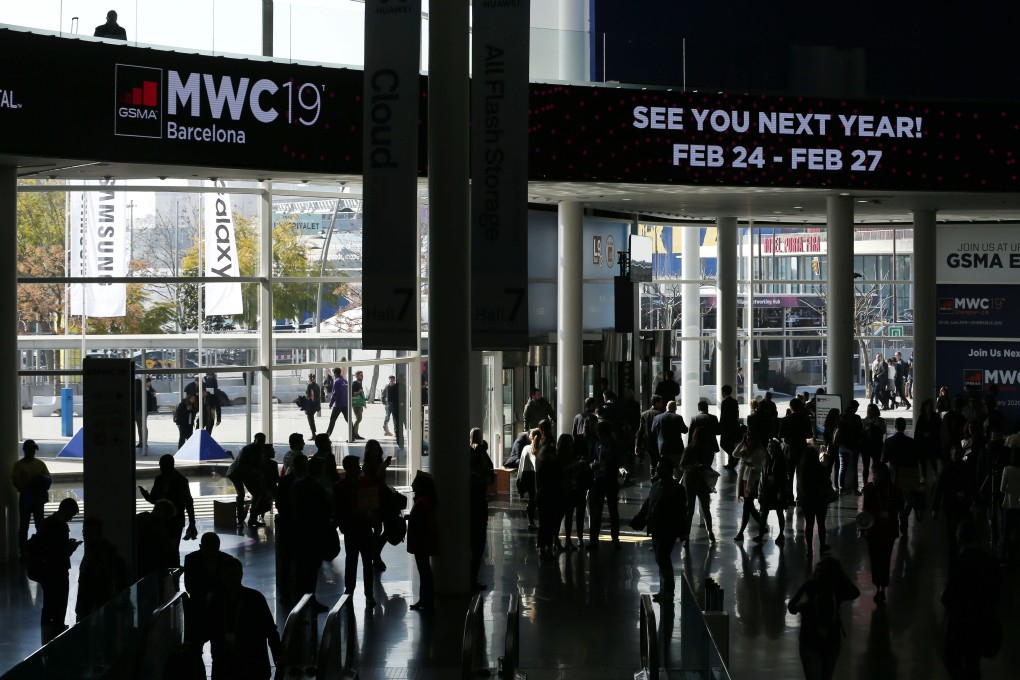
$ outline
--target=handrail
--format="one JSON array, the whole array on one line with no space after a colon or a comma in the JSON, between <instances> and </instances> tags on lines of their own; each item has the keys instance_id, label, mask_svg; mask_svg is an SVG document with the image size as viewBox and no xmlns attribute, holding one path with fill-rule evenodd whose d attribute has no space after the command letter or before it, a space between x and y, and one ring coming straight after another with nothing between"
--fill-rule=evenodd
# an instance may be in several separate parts
<instances>
[{"instance_id":1,"label":"handrail","mask_svg":"<svg viewBox=\"0 0 1020 680\"><path fill-rule=\"evenodd\" d=\"M327 615L319 648L316 680L332 680L336 678L357 678L357 673L351 669L356 652L356 638L354 628L354 618L353 601L350 594L344 593ZM334 664L330 653L335 639L339 644L338 664Z\"/></svg>"},{"instance_id":2,"label":"handrail","mask_svg":"<svg viewBox=\"0 0 1020 680\"><path fill-rule=\"evenodd\" d=\"M465 618L461 659L461 680L468 680L475 677L477 673L481 668L479 661L481 654L479 638L484 636L484 624L482 618L483 593L474 593Z\"/></svg>"},{"instance_id":3,"label":"handrail","mask_svg":"<svg viewBox=\"0 0 1020 680\"><path fill-rule=\"evenodd\" d=\"M504 649L504 656L500 659L501 665L501 679L506 680L516 680L519 665L520 647L519 643L520 633L520 616L519 611L520 599L518 594L511 594L507 613Z\"/></svg>"},{"instance_id":4,"label":"handrail","mask_svg":"<svg viewBox=\"0 0 1020 680\"><path fill-rule=\"evenodd\" d=\"M315 601L313 593L306 593L288 615L284 627L282 639L283 663L278 663L275 678L281 680L288 677L291 669L295 667L299 668L301 675L307 670L315 660L306 652L312 643L306 637L304 628L307 624Z\"/></svg>"},{"instance_id":5,"label":"handrail","mask_svg":"<svg viewBox=\"0 0 1020 680\"><path fill-rule=\"evenodd\" d=\"M640 597L640 654L641 666L645 673L645 677L651 680L658 680L660 664L658 648L658 634L656 621L651 595L645 594Z\"/></svg>"},{"instance_id":6,"label":"handrail","mask_svg":"<svg viewBox=\"0 0 1020 680\"><path fill-rule=\"evenodd\" d=\"M139 648L141 652L135 662L135 672L133 677L143 679L151 678L158 679L163 677L166 663L170 656L179 650L184 643L184 611L190 596L185 591L178 591L170 600L155 610L146 623ZM164 622L172 638L162 635L159 628Z\"/></svg>"}]
</instances>

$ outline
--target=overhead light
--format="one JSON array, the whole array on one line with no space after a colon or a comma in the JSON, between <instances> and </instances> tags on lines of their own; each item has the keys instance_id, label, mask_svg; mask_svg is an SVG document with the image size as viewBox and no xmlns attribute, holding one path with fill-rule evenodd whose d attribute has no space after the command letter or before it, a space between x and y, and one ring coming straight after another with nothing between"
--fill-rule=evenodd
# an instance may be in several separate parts
<instances>
[{"instance_id":1,"label":"overhead light","mask_svg":"<svg viewBox=\"0 0 1020 680\"><path fill-rule=\"evenodd\" d=\"M848 192L842 192L838 195L844 197L849 197L851 194Z\"/></svg>"},{"instance_id":2,"label":"overhead light","mask_svg":"<svg viewBox=\"0 0 1020 680\"><path fill-rule=\"evenodd\" d=\"M630 201L633 199L629 198L623 198L620 200L625 201Z\"/></svg>"},{"instance_id":3,"label":"overhead light","mask_svg":"<svg viewBox=\"0 0 1020 680\"><path fill-rule=\"evenodd\" d=\"M859 199L858 198L857 203L862 204L867 203L869 202L865 199Z\"/></svg>"},{"instance_id":4,"label":"overhead light","mask_svg":"<svg viewBox=\"0 0 1020 680\"><path fill-rule=\"evenodd\" d=\"M796 210L803 210L803 207L801 206L793 206L793 209Z\"/></svg>"}]
</instances>

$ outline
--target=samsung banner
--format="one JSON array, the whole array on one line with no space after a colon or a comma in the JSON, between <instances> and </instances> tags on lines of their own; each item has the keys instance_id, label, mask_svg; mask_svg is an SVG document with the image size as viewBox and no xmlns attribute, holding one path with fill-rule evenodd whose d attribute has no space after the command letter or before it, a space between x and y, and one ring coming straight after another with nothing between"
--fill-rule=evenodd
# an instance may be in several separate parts
<instances>
[{"instance_id":1,"label":"samsung banner","mask_svg":"<svg viewBox=\"0 0 1020 680\"><path fill-rule=\"evenodd\" d=\"M70 276L75 277L93 277L110 278L127 276L129 251L125 213L125 195L115 191L115 180L100 180L86 185L104 187L99 191L70 191L70 214L68 222L70 234ZM108 317L121 317L126 315L126 283L72 283L69 288L70 312L72 316Z\"/></svg>"},{"instance_id":2,"label":"samsung banner","mask_svg":"<svg viewBox=\"0 0 1020 680\"><path fill-rule=\"evenodd\" d=\"M419 302L419 230L417 200L418 122L421 0L408 0L396 3L385 0L367 0L365 7L365 57L362 149L363 153L363 346L367 349L395 349L412 350L417 347L418 328L415 307Z\"/></svg>"},{"instance_id":3,"label":"samsung banner","mask_svg":"<svg viewBox=\"0 0 1020 680\"><path fill-rule=\"evenodd\" d=\"M471 323L472 349L479 350L523 349L528 347L528 288L527 275L528 241L527 237L528 117L530 0L509 3L502 0L477 0L473 5L472 51L471 126Z\"/></svg>"},{"instance_id":4,"label":"samsung banner","mask_svg":"<svg viewBox=\"0 0 1020 680\"><path fill-rule=\"evenodd\" d=\"M240 276L240 268L229 194L225 193L204 194L204 275L204 277L220 277L224 279L235 279ZM242 314L243 310L241 285L237 280L221 283L209 283L204 286L205 316ZM225 190L227 185L221 181L216 181L214 185Z\"/></svg>"}]
</instances>

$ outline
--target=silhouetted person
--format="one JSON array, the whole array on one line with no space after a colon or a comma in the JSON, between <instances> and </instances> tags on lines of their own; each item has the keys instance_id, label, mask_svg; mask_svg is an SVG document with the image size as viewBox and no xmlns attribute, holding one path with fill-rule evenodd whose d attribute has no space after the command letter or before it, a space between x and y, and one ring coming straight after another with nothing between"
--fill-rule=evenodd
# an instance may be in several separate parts
<instances>
[{"instance_id":1,"label":"silhouetted person","mask_svg":"<svg viewBox=\"0 0 1020 680\"><path fill-rule=\"evenodd\" d=\"M183 539L188 540L195 540L198 535L196 526L194 505L188 481L174 466L174 457L170 454L165 454L159 458L160 473L155 479L151 490L147 492L142 486L138 487L144 499L149 502L155 504L158 500L165 499L172 501L176 512L176 521L178 528L176 539L178 550L180 541L180 531L185 529L185 512L189 523Z\"/></svg>"},{"instance_id":2,"label":"silhouetted person","mask_svg":"<svg viewBox=\"0 0 1020 680\"><path fill-rule=\"evenodd\" d=\"M323 458L312 458L308 465L308 473L305 477L296 479L292 486L292 495L294 506L294 552L296 567L296 577L297 593L301 595L308 593L314 594L319 570L324 559L333 559L337 553L328 556L326 546L339 546L339 540L332 519L331 499L320 482L320 478L323 474Z\"/></svg>"},{"instance_id":3,"label":"silhouetted person","mask_svg":"<svg viewBox=\"0 0 1020 680\"><path fill-rule=\"evenodd\" d=\"M958 552L951 557L946 583L941 599L946 611L943 661L952 680L972 680L981 678L980 661L982 656L990 658L997 654L1002 643L1002 623L999 615L1000 587L1000 570L994 557L980 546L977 527L972 518L960 522L957 531Z\"/></svg>"},{"instance_id":4,"label":"silhouetted person","mask_svg":"<svg viewBox=\"0 0 1020 680\"><path fill-rule=\"evenodd\" d=\"M137 546L137 573L139 577L144 576L157 569L177 567L180 563L179 549L180 537L180 527L178 521L178 513L173 502L164 498L156 501L151 511L139 513L136 517Z\"/></svg>"},{"instance_id":5,"label":"silhouetted person","mask_svg":"<svg viewBox=\"0 0 1020 680\"><path fill-rule=\"evenodd\" d=\"M488 453L488 446L482 437L480 428L472 428L469 435L470 450L469 467L470 471L469 522L471 558L470 573L473 590L483 590L486 586L480 582L478 577L484 549L488 518L488 487L494 479L494 469Z\"/></svg>"},{"instance_id":6,"label":"silhouetted person","mask_svg":"<svg viewBox=\"0 0 1020 680\"><path fill-rule=\"evenodd\" d=\"M238 455L234 484L237 490L236 505L238 526L242 526L245 521L244 499L245 487L252 496L248 526L255 529L266 524L259 519L265 501L266 487L264 458L267 447L265 434L260 432L254 435L253 442L243 447Z\"/></svg>"},{"instance_id":7,"label":"silhouetted person","mask_svg":"<svg viewBox=\"0 0 1020 680\"><path fill-rule=\"evenodd\" d=\"M291 470L282 477L278 485L276 505L277 513L274 525L275 536L277 545L278 573L277 582L283 592L292 592L294 584L294 570L295 566L297 522L293 489L295 482L307 476L308 472L308 459L303 453L297 453L291 458Z\"/></svg>"},{"instance_id":8,"label":"silhouetted person","mask_svg":"<svg viewBox=\"0 0 1020 680\"><path fill-rule=\"evenodd\" d=\"M330 438L327 434L321 433L315 436L314 442L316 447L316 451L310 458L310 460L322 460L323 464L321 469L318 473L318 478L323 487L327 492L331 492L333 486L340 477L337 467L337 461L335 456L332 452L332 446Z\"/></svg>"},{"instance_id":9,"label":"silhouetted person","mask_svg":"<svg viewBox=\"0 0 1020 680\"><path fill-rule=\"evenodd\" d=\"M65 498L60 502L57 512L46 518L36 540L41 542L38 552L41 563L38 570L40 575L39 583L43 592L43 600L41 618L41 640L44 645L66 629L65 623L69 592L70 556L82 542L70 538L68 522L80 512L77 502L71 498Z\"/></svg>"},{"instance_id":10,"label":"silhouetted person","mask_svg":"<svg viewBox=\"0 0 1020 680\"><path fill-rule=\"evenodd\" d=\"M107 20L104 24L97 26L94 33L94 37L98 37L110 39L127 40L126 30L117 23L118 16L116 11L110 10L107 14Z\"/></svg>"},{"instance_id":11,"label":"silhouetted person","mask_svg":"<svg viewBox=\"0 0 1020 680\"><path fill-rule=\"evenodd\" d=\"M198 408L198 399L197 394L189 394L179 403L175 410L173 419L179 431L179 435L178 448L182 447L193 434Z\"/></svg>"},{"instance_id":12,"label":"silhouetted person","mask_svg":"<svg viewBox=\"0 0 1020 680\"><path fill-rule=\"evenodd\" d=\"M209 605L212 597L222 590L221 567L230 556L220 550L220 538L213 532L206 532L201 537L199 549L187 555L184 561L184 572L185 588L189 597L185 614L185 638L189 641L202 645L209 637L208 627L209 615Z\"/></svg>"},{"instance_id":13,"label":"silhouetted person","mask_svg":"<svg viewBox=\"0 0 1020 680\"><path fill-rule=\"evenodd\" d=\"M357 456L347 455L342 462L345 475L334 486L334 519L343 535L347 553L345 563L345 593L353 594L356 588L358 560L362 560L366 606L372 607L376 604L373 595L373 568L376 554L375 545L375 534L381 527L381 513L379 480L375 475L364 473L360 470L360 462Z\"/></svg>"},{"instance_id":14,"label":"silhouetted person","mask_svg":"<svg viewBox=\"0 0 1020 680\"><path fill-rule=\"evenodd\" d=\"M78 589L75 609L77 622L84 619L129 586L127 563L118 555L115 547L103 537L102 522L96 517L87 517L83 523L84 554L79 569Z\"/></svg>"},{"instance_id":15,"label":"silhouetted person","mask_svg":"<svg viewBox=\"0 0 1020 680\"><path fill-rule=\"evenodd\" d=\"M788 604L788 612L801 615L799 642L800 655L805 677L811 680L823 680L832 678L842 643L843 629L840 617L841 602L857 599L861 592L848 578L838 561L827 555L819 560L810 579L803 584Z\"/></svg>"},{"instance_id":16,"label":"silhouetted person","mask_svg":"<svg viewBox=\"0 0 1020 680\"><path fill-rule=\"evenodd\" d=\"M420 588L418 601L408 608L418 611L430 611L434 605L434 577L429 557L440 554L440 540L437 516L438 501L434 479L429 472L418 471L411 485L414 495L414 503L408 518L407 543L407 552L414 555L419 575Z\"/></svg>"},{"instance_id":17,"label":"silhouetted person","mask_svg":"<svg viewBox=\"0 0 1020 680\"><path fill-rule=\"evenodd\" d=\"M242 585L243 569L241 562L228 555L221 563L220 570L221 590L212 596L209 607L209 630L211 643L213 680L267 680L272 676L267 648L272 653L274 664L282 662L282 645L275 621L264 595L258 591Z\"/></svg>"},{"instance_id":18,"label":"silhouetted person","mask_svg":"<svg viewBox=\"0 0 1020 680\"><path fill-rule=\"evenodd\" d=\"M26 548L30 521L34 519L37 533L45 519L44 506L48 499L48 492L51 482L51 476L45 463L35 457L38 447L34 440L28 438L23 445L24 457L13 464L11 476L12 485L19 491L19 527L18 536L20 553L22 560L26 559Z\"/></svg>"},{"instance_id":19,"label":"silhouetted person","mask_svg":"<svg viewBox=\"0 0 1020 680\"><path fill-rule=\"evenodd\" d=\"M685 490L674 477L673 462L665 458L660 460L656 470L656 480L632 524L635 529L645 528L652 538L652 546L659 572L659 592L653 595L652 600L662 603L673 603L675 591L675 576L671 553L686 526L687 498Z\"/></svg>"}]
</instances>

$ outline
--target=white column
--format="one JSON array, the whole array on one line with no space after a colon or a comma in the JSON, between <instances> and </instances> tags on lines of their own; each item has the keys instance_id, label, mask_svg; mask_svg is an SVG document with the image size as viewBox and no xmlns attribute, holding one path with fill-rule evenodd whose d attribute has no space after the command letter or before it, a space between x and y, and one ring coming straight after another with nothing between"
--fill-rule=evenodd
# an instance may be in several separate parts
<instances>
[{"instance_id":1,"label":"white column","mask_svg":"<svg viewBox=\"0 0 1020 680\"><path fill-rule=\"evenodd\" d=\"M574 416L581 411L583 400L582 311L583 215L581 203L575 202L561 202L558 207L557 290L557 383L558 387L556 408L557 428L559 433L570 432Z\"/></svg>"},{"instance_id":2,"label":"white column","mask_svg":"<svg viewBox=\"0 0 1020 680\"><path fill-rule=\"evenodd\" d=\"M687 282L682 284L681 296L682 322L682 333L685 338L681 343L681 366L680 375L675 377L680 381L682 404L682 409L678 409L688 424L697 412L697 406L700 396L700 386L702 373L700 336L701 332L700 289L701 268L700 257L700 226L687 226L682 228L682 278Z\"/></svg>"},{"instance_id":3,"label":"white column","mask_svg":"<svg viewBox=\"0 0 1020 680\"><path fill-rule=\"evenodd\" d=\"M271 275L273 266L272 255L272 182L261 182L260 207L260 236L259 295L258 299L260 320L259 337L259 363L265 367L258 373L260 425L259 430L265 434L268 442L273 443L273 377L270 368L275 358L272 332L274 324Z\"/></svg>"},{"instance_id":4,"label":"white column","mask_svg":"<svg viewBox=\"0 0 1020 680\"><path fill-rule=\"evenodd\" d=\"M0 449L0 517L0 563L13 563L19 556L17 536L18 521L18 504L17 493L10 480L10 470L19 457L20 445L13 435L17 433L21 414L20 381L17 374L20 360L17 348L16 323L18 317L17 294L17 176L15 167L0 167L0 232L7 245L0 248L0 268L0 275L8 284L0 284L0 291L7 290L0 297L0 318L7 320L8 333L1 342L8 346L0 355L8 357L0 363L0 384L8 384L12 398L0 410L0 431L8 432L8 439Z\"/></svg>"},{"instance_id":5,"label":"white column","mask_svg":"<svg viewBox=\"0 0 1020 680\"><path fill-rule=\"evenodd\" d=\"M853 399L853 357L855 341L853 335L854 294L853 261L854 250L853 229L854 212L852 198L848 196L828 196L827 201L828 224L827 230L828 289L827 294L827 322L828 340L826 393L841 395L844 407Z\"/></svg>"},{"instance_id":6,"label":"white column","mask_svg":"<svg viewBox=\"0 0 1020 680\"><path fill-rule=\"evenodd\" d=\"M559 0L559 19L558 23L560 32L559 67L559 79L577 82L585 82L588 78L585 69L585 55L587 47L588 35L585 29L584 17L586 3L575 0ZM541 0L532 0L533 4Z\"/></svg>"},{"instance_id":7,"label":"white column","mask_svg":"<svg viewBox=\"0 0 1020 680\"><path fill-rule=\"evenodd\" d=\"M716 404L722 400L721 389L724 385L731 385L736 395L736 379L738 344L737 339L737 278L738 263L737 234L737 217L719 217L718 222L717 255L717 267L716 338L715 342L716 356Z\"/></svg>"},{"instance_id":8,"label":"white column","mask_svg":"<svg viewBox=\"0 0 1020 680\"><path fill-rule=\"evenodd\" d=\"M937 386L934 379L936 366L936 211L929 209L920 209L913 212L913 257L912 261L913 281L913 344L914 350L912 407L914 422L917 422L921 405L925 399L936 397Z\"/></svg>"},{"instance_id":9,"label":"white column","mask_svg":"<svg viewBox=\"0 0 1020 680\"><path fill-rule=\"evenodd\" d=\"M430 406L429 410L430 464L439 495L438 520L443 529L442 553L433 558L437 594L467 594L469 587L469 415L461 400L445 396L463 394L470 367L470 292L469 259L470 255L468 157L468 37L469 33L468 0L433 0L430 6L428 129L430 225L429 270L429 350Z\"/></svg>"}]
</instances>

